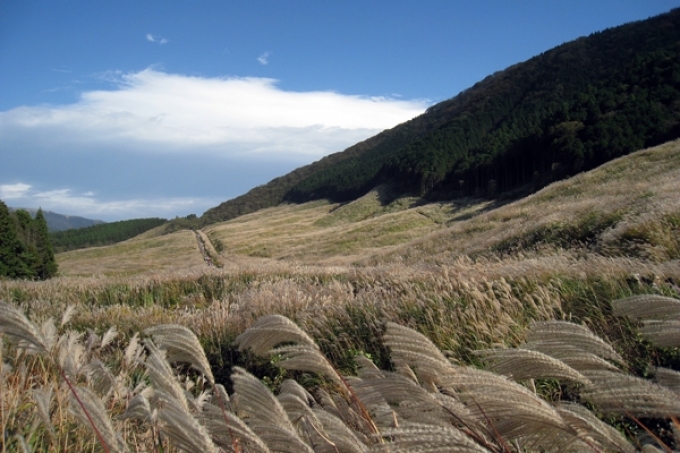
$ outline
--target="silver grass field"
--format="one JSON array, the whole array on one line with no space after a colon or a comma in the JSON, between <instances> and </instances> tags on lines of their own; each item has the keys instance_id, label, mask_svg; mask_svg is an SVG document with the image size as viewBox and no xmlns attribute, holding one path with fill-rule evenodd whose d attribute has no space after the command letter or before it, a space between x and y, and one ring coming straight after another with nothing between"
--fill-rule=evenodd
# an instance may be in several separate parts
<instances>
[{"instance_id":1,"label":"silver grass field","mask_svg":"<svg viewBox=\"0 0 680 453\"><path fill-rule=\"evenodd\" d=\"M101 360L118 333L111 327L100 339L95 333L87 337L68 328L73 311L68 309L58 322L49 317L38 325L13 304L0 303L0 329L3 333L2 392L4 451L67 451L93 449L108 451L225 451L346 452L387 451L635 451L642 446L601 420L602 415L621 414L633 420L652 418L671 420L671 437L677 442L680 372L656 367L651 374L659 379L645 379L629 374L625 360L608 344L584 326L565 321L531 322L523 341L516 346L475 351L487 369L457 365L423 334L392 322L386 322L382 339L392 355L393 370L381 370L366 356L358 356L356 376L342 376L320 350L314 339L283 315L262 316L235 339L235 347L276 360L276 366L284 370L311 373L322 379L316 389L307 389L291 378L281 382L276 393L245 369L234 367L230 378L233 388L230 395L216 379L198 337L187 327L171 324L152 326L130 340L110 367ZM680 336L674 322L680 321L680 300L646 294L612 302L615 315L641 318L640 334L653 343L658 339L671 348L680 345ZM546 400L537 392L536 381L548 379L572 383L578 401ZM670 448L640 422L640 427L650 432L643 449Z\"/></svg>"}]
</instances>

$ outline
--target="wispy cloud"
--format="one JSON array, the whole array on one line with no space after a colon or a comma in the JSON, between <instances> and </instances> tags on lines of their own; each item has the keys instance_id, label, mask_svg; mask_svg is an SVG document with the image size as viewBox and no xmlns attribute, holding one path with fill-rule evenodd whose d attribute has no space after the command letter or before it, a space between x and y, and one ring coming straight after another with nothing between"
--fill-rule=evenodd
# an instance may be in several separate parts
<instances>
[{"instance_id":1,"label":"wispy cloud","mask_svg":"<svg viewBox=\"0 0 680 453\"><path fill-rule=\"evenodd\" d=\"M272 53L273 52L267 51L265 52L257 58L258 62L263 65L268 65L269 61L269 58Z\"/></svg>"},{"instance_id":2,"label":"wispy cloud","mask_svg":"<svg viewBox=\"0 0 680 453\"><path fill-rule=\"evenodd\" d=\"M0 185L0 199L5 200L9 200L20 199L26 196L29 192L32 186L27 184L21 183L16 183L14 184L8 184Z\"/></svg>"},{"instance_id":3,"label":"wispy cloud","mask_svg":"<svg viewBox=\"0 0 680 453\"><path fill-rule=\"evenodd\" d=\"M59 86L46 89L43 89L42 92L49 93L53 93L62 91L66 90L70 90L74 88L70 85L67 85L63 86Z\"/></svg>"},{"instance_id":4,"label":"wispy cloud","mask_svg":"<svg viewBox=\"0 0 680 453\"><path fill-rule=\"evenodd\" d=\"M169 42L166 38L155 36L149 33L146 36L147 41L154 43L159 43L157 44L163 45Z\"/></svg>"}]
</instances>

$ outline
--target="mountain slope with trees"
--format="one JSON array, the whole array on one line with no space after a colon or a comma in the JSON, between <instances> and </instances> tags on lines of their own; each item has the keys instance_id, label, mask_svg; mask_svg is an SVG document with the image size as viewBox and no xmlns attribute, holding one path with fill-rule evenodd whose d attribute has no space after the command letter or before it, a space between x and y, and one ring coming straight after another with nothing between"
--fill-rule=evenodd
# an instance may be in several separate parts
<instances>
[{"instance_id":1,"label":"mountain slope with trees","mask_svg":"<svg viewBox=\"0 0 680 453\"><path fill-rule=\"evenodd\" d=\"M414 193L431 200L452 199L465 196L501 197L530 193L551 182L595 167L616 157L680 136L680 8L665 14L603 31L562 45L491 76L453 98L433 106L420 116L338 153L333 154L209 210L200 219L203 225L225 220L284 202L301 202L325 198L338 202L355 199L380 184L388 184L401 193Z\"/></svg>"}]
</instances>

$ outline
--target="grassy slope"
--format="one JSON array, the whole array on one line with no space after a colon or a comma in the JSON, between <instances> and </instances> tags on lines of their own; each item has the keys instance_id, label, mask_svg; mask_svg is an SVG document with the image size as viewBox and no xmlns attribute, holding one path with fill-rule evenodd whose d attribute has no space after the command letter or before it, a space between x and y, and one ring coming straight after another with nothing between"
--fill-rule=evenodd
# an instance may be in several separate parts
<instances>
[{"instance_id":1,"label":"grassy slope","mask_svg":"<svg viewBox=\"0 0 680 453\"><path fill-rule=\"evenodd\" d=\"M542 253L549 253L556 248L582 248L605 255L634 255L657 261L680 258L677 236L680 226L680 141L675 141L617 159L594 170L551 185L529 197L484 213L463 222L454 222L450 228L433 233L419 240L391 251L373 262L405 260L412 263L425 261L441 263L461 255L495 254L503 256L545 249Z\"/></svg>"},{"instance_id":2,"label":"grassy slope","mask_svg":"<svg viewBox=\"0 0 680 453\"><path fill-rule=\"evenodd\" d=\"M307 263L360 262L371 264L390 262L421 262L444 263L462 255L513 255L541 250L544 255L556 249L582 249L610 256L632 254L658 261L680 257L677 242L673 237L680 208L680 142L675 141L613 161L597 169L554 184L531 196L516 202L497 207L483 201L463 200L448 203L420 204L413 198L398 199L386 206L380 204L377 190L355 201L342 205L317 202L300 205L285 205L264 210L206 228L209 235L225 244L225 253L295 260Z\"/></svg>"},{"instance_id":3,"label":"grassy slope","mask_svg":"<svg viewBox=\"0 0 680 453\"><path fill-rule=\"evenodd\" d=\"M260 211L234 220L206 228L208 235L221 241L229 254L247 255L281 259L288 259L313 264L347 262L372 250L406 242L440 227L441 219L450 217L448 206L433 204L420 207L405 209L396 205L381 206L374 191L355 201L345 205L316 202L300 205L287 205Z\"/></svg>"},{"instance_id":4,"label":"grassy slope","mask_svg":"<svg viewBox=\"0 0 680 453\"><path fill-rule=\"evenodd\" d=\"M146 233L139 237L110 246L90 248L61 253L56 256L61 275L94 275L98 274L109 275L128 275L160 272L181 267L188 267L199 265L203 262L202 257L197 247L196 236L191 232L186 230L173 233L165 236L155 237Z\"/></svg>"}]
</instances>

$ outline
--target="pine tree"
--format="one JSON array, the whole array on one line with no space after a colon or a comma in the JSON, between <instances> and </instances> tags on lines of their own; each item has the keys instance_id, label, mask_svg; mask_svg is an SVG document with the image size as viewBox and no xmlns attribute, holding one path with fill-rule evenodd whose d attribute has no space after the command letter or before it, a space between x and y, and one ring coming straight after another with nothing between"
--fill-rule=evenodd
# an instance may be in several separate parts
<instances>
[{"instance_id":1,"label":"pine tree","mask_svg":"<svg viewBox=\"0 0 680 453\"><path fill-rule=\"evenodd\" d=\"M34 222L34 232L35 244L38 258L36 270L36 276L43 280L48 279L56 275L58 268L50 239L47 224L42 209L38 209Z\"/></svg>"}]
</instances>

